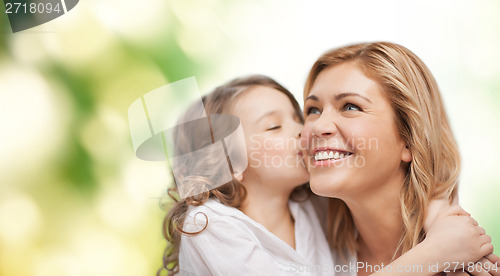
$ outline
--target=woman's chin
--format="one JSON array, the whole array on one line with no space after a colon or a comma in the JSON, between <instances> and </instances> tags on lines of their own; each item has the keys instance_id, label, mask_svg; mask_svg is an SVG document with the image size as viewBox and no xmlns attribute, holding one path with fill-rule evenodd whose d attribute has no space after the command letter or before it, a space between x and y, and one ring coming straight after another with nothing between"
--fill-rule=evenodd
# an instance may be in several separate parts
<instances>
[{"instance_id":1,"label":"woman's chin","mask_svg":"<svg viewBox=\"0 0 500 276\"><path fill-rule=\"evenodd\" d=\"M312 192L318 195L328 197L340 197L340 195L346 193L348 182L346 181L341 181L340 177L331 176L327 177L323 176L319 176L316 174L312 173L309 181Z\"/></svg>"}]
</instances>

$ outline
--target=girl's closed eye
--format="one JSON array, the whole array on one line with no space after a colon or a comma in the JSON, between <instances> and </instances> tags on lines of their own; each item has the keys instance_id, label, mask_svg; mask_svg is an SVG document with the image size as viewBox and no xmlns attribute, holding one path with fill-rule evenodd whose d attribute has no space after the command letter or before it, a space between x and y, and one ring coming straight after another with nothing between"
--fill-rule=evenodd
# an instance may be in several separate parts
<instances>
[{"instance_id":1,"label":"girl's closed eye","mask_svg":"<svg viewBox=\"0 0 500 276\"><path fill-rule=\"evenodd\" d=\"M274 125L266 129L268 131L276 130L281 128L281 126L279 125Z\"/></svg>"}]
</instances>

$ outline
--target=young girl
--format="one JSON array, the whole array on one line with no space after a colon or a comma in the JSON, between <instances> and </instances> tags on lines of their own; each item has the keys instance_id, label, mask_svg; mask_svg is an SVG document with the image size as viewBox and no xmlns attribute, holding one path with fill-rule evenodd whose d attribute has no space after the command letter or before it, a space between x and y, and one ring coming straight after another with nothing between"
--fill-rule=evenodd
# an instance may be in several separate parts
<instances>
[{"instance_id":1,"label":"young girl","mask_svg":"<svg viewBox=\"0 0 500 276\"><path fill-rule=\"evenodd\" d=\"M179 200L165 218L164 234L169 243L164 259L164 268L169 270L169 274L194 275L256 275L264 273L268 275L332 275L339 269L353 269L349 267L337 268L323 230L324 219L317 215L321 205L320 198L311 195L307 185L308 177L298 143L303 121L299 106L291 93L273 80L263 76L251 76L234 80L223 86L217 88L203 99L207 114L233 114L240 118L246 142L248 166L243 173L233 173L233 180L224 185L198 195ZM466 213L457 208L451 208L439 218L424 241L392 264L399 264L437 262L442 269L444 260L454 260L457 253L477 244L479 239L467 233L482 230L470 222ZM178 137L183 137L182 144L189 151L200 147L189 129L179 129ZM462 253L471 259L478 254L484 254L478 250ZM199 160L199 165L209 164L212 159L208 155ZM455 232L460 241L448 237L451 231ZM449 242L449 247L437 248L441 242ZM435 256L426 252L431 248L440 253Z\"/></svg>"},{"instance_id":2,"label":"young girl","mask_svg":"<svg viewBox=\"0 0 500 276\"><path fill-rule=\"evenodd\" d=\"M386 42L355 44L329 51L317 60L310 71L304 92L306 119L302 135L307 144L306 155L309 161L311 190L320 195L330 197L328 236L337 252L347 253L352 261L358 261L373 265L387 264L420 243L425 237L424 224L430 201L438 197L454 199L456 195L460 162L458 151L435 80L427 67L416 55L402 46ZM482 248L471 262L475 262L493 250L490 243L491 239L482 231L477 233ZM357 275L369 274L364 268ZM499 269L489 262L490 268ZM465 262L466 268L472 268Z\"/></svg>"}]
</instances>

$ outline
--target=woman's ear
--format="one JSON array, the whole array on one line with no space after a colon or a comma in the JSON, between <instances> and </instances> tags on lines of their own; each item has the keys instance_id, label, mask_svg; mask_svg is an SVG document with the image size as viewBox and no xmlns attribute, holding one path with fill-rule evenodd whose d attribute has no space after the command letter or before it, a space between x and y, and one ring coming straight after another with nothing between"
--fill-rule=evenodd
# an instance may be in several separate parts
<instances>
[{"instance_id":1,"label":"woman's ear","mask_svg":"<svg viewBox=\"0 0 500 276\"><path fill-rule=\"evenodd\" d=\"M412 160L412 154L410 148L407 146L405 146L402 151L401 160L404 162L411 162Z\"/></svg>"}]
</instances>

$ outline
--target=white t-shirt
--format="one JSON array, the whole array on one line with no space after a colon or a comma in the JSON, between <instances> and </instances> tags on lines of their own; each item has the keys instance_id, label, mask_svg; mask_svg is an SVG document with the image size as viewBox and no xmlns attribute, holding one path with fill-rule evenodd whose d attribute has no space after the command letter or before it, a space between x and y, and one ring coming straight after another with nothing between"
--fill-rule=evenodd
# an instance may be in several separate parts
<instances>
[{"instance_id":1,"label":"white t-shirt","mask_svg":"<svg viewBox=\"0 0 500 276\"><path fill-rule=\"evenodd\" d=\"M311 200L300 202L289 201L289 207L295 222L295 250L264 227L250 218L238 209L226 206L215 200L208 200L204 205L195 207L191 205L184 224L184 231L191 232L202 230L205 225L208 217L208 226L199 234L190 236L182 235L179 258L180 275L228 275L232 276L245 275L334 275L333 258L323 230Z\"/></svg>"}]
</instances>

